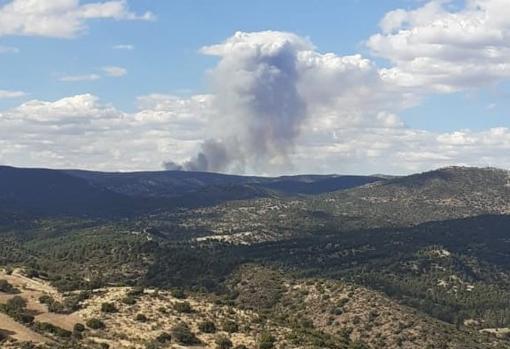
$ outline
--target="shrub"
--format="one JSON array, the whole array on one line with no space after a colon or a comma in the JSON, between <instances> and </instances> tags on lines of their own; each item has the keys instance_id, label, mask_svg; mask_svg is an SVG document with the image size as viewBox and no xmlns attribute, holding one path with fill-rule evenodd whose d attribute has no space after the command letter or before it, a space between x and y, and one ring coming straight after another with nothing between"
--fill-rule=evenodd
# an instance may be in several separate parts
<instances>
[{"instance_id":1,"label":"shrub","mask_svg":"<svg viewBox=\"0 0 510 349\"><path fill-rule=\"evenodd\" d=\"M89 319L86 323L87 327L88 327L95 330L105 328L105 326L104 322L96 318L91 318L93 319Z\"/></svg>"},{"instance_id":2,"label":"shrub","mask_svg":"<svg viewBox=\"0 0 510 349\"><path fill-rule=\"evenodd\" d=\"M143 314L137 314L135 318L136 321L143 322L147 322L148 320L147 316Z\"/></svg>"},{"instance_id":3,"label":"shrub","mask_svg":"<svg viewBox=\"0 0 510 349\"><path fill-rule=\"evenodd\" d=\"M223 330L229 333L235 333L239 331L239 327L237 323L236 322L231 320L227 320L227 321L223 323Z\"/></svg>"},{"instance_id":4,"label":"shrub","mask_svg":"<svg viewBox=\"0 0 510 349\"><path fill-rule=\"evenodd\" d=\"M71 332L46 322L35 322L35 327L38 331L50 333L56 336L64 338L68 338L71 337L72 333Z\"/></svg>"},{"instance_id":5,"label":"shrub","mask_svg":"<svg viewBox=\"0 0 510 349\"><path fill-rule=\"evenodd\" d=\"M200 342L193 332L192 333L189 327L186 323L181 322L173 327L172 330L172 336L177 342L178 343L182 345L195 345L200 343Z\"/></svg>"},{"instance_id":6,"label":"shrub","mask_svg":"<svg viewBox=\"0 0 510 349\"><path fill-rule=\"evenodd\" d=\"M27 303L25 299L19 296L16 296L10 299L6 302L6 306L10 309L15 310L22 310L26 308Z\"/></svg>"},{"instance_id":7,"label":"shrub","mask_svg":"<svg viewBox=\"0 0 510 349\"><path fill-rule=\"evenodd\" d=\"M227 337L223 335L219 335L215 340L215 344L216 343L218 349L228 349L232 348L233 344L231 340Z\"/></svg>"},{"instance_id":8,"label":"shrub","mask_svg":"<svg viewBox=\"0 0 510 349\"><path fill-rule=\"evenodd\" d=\"M32 324L35 318L33 315L26 313L21 313L14 317L15 319L16 320L25 324Z\"/></svg>"},{"instance_id":9,"label":"shrub","mask_svg":"<svg viewBox=\"0 0 510 349\"><path fill-rule=\"evenodd\" d=\"M76 323L73 328L73 331L76 332L81 332L85 331L85 327L84 325L80 323Z\"/></svg>"},{"instance_id":10,"label":"shrub","mask_svg":"<svg viewBox=\"0 0 510 349\"><path fill-rule=\"evenodd\" d=\"M114 313L118 311L114 304L112 303L102 303L101 307L101 311L105 313Z\"/></svg>"},{"instance_id":11,"label":"shrub","mask_svg":"<svg viewBox=\"0 0 510 349\"><path fill-rule=\"evenodd\" d=\"M132 296L128 296L122 299L122 303L126 304L127 305L132 305L136 304L136 298Z\"/></svg>"},{"instance_id":12,"label":"shrub","mask_svg":"<svg viewBox=\"0 0 510 349\"><path fill-rule=\"evenodd\" d=\"M206 333L215 333L217 329L215 323L211 321L207 320L200 323L198 326L201 332Z\"/></svg>"},{"instance_id":13,"label":"shrub","mask_svg":"<svg viewBox=\"0 0 510 349\"><path fill-rule=\"evenodd\" d=\"M270 349L274 348L274 345L276 341L276 339L274 336L267 332L263 332L265 333L262 333L259 339L259 343L258 345L259 349Z\"/></svg>"},{"instance_id":14,"label":"shrub","mask_svg":"<svg viewBox=\"0 0 510 349\"><path fill-rule=\"evenodd\" d=\"M54 302L54 298L49 295L45 294L45 295L40 296L38 300L39 302L39 303L48 305Z\"/></svg>"},{"instance_id":15,"label":"shrub","mask_svg":"<svg viewBox=\"0 0 510 349\"><path fill-rule=\"evenodd\" d=\"M0 292L6 293L9 294L19 294L20 292L18 289L13 286L7 281L2 279L1 281L0 279Z\"/></svg>"},{"instance_id":16,"label":"shrub","mask_svg":"<svg viewBox=\"0 0 510 349\"><path fill-rule=\"evenodd\" d=\"M163 332L157 338L156 336L156 341L163 344L171 342L172 337L169 333Z\"/></svg>"},{"instance_id":17,"label":"shrub","mask_svg":"<svg viewBox=\"0 0 510 349\"><path fill-rule=\"evenodd\" d=\"M233 348L236 349L248 349L248 347L242 344L238 345L237 345Z\"/></svg>"},{"instance_id":18,"label":"shrub","mask_svg":"<svg viewBox=\"0 0 510 349\"><path fill-rule=\"evenodd\" d=\"M83 294L79 293L81 294L71 296L64 299L63 304L65 313L71 313L80 309L82 309L81 308L80 302L86 299L81 298L86 296L86 294Z\"/></svg>"},{"instance_id":19,"label":"shrub","mask_svg":"<svg viewBox=\"0 0 510 349\"><path fill-rule=\"evenodd\" d=\"M174 309L179 312L184 313L189 313L193 312L193 310L191 304L188 302L178 302L174 304Z\"/></svg>"},{"instance_id":20,"label":"shrub","mask_svg":"<svg viewBox=\"0 0 510 349\"><path fill-rule=\"evenodd\" d=\"M15 296L10 299L4 304L0 304L0 311L5 313L16 321L26 324L31 324L34 320L34 316L26 312L26 307L27 303L25 299L19 296Z\"/></svg>"},{"instance_id":21,"label":"shrub","mask_svg":"<svg viewBox=\"0 0 510 349\"><path fill-rule=\"evenodd\" d=\"M58 314L64 313L66 312L65 308L63 304L57 301L53 301L52 303L48 304L48 311L54 313L60 313Z\"/></svg>"},{"instance_id":22,"label":"shrub","mask_svg":"<svg viewBox=\"0 0 510 349\"><path fill-rule=\"evenodd\" d=\"M178 288L180 289L175 289L171 290L171 295L176 298L181 299L186 299L187 297L185 293L182 289Z\"/></svg>"}]
</instances>

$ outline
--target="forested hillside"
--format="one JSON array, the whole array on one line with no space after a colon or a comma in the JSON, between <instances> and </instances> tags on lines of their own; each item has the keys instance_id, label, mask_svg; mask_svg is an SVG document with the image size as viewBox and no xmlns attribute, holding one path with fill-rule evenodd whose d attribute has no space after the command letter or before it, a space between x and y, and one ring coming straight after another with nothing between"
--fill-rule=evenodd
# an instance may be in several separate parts
<instances>
[{"instance_id":1,"label":"forested hillside","mask_svg":"<svg viewBox=\"0 0 510 349\"><path fill-rule=\"evenodd\" d=\"M146 193L168 183L169 174L147 174L166 178L149 190L145 173L141 178L110 179L109 174L83 174L3 168L0 174L4 181L1 185L2 210L9 213L0 224L0 263L6 282L0 276L0 309L6 317L30 330L65 348L99 348L103 342L113 348L163 348L180 343L172 328L183 321L191 332L204 347L217 347L216 340L250 348L310 347L315 348L505 348L510 346L510 238L508 234L510 198L509 173L495 169L448 168L421 174L366 183L344 179L348 188L315 194L308 185L329 182L337 177L304 177L272 179L260 186L266 179L234 177L231 183L223 176L211 175L212 184L203 184L210 174L202 174L201 184L180 194L180 205L169 191L160 196ZM88 328L77 336L40 323L32 308L47 312L51 309L75 315L84 322L95 319L105 324L105 329ZM9 284L11 272L20 280L34 280L50 287L58 303L40 303L27 297L28 305L7 303L18 292L25 299L29 291L24 284ZM3 331L0 317L0 330L11 347L22 346L15 331ZM95 209L113 206L116 214L81 213L90 202ZM225 195L225 188L236 188L236 196ZM49 323L59 328L58 317L51 317ZM171 337L160 343L157 339L166 332ZM131 337L120 335L128 324ZM236 321L236 328L223 322ZM40 182L32 182L34 174Z\"/></svg>"}]
</instances>

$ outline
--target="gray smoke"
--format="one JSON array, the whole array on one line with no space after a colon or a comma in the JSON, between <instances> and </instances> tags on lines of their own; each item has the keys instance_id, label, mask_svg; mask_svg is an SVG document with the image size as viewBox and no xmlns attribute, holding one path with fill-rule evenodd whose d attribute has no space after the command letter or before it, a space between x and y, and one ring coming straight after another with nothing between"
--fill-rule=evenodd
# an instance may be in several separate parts
<instances>
[{"instance_id":1,"label":"gray smoke","mask_svg":"<svg viewBox=\"0 0 510 349\"><path fill-rule=\"evenodd\" d=\"M241 172L248 170L255 172L266 172L291 166L289 157L306 116L306 104L298 91L299 74L297 65L299 51L310 47L309 43L293 34L274 32L263 32L259 33L238 33L222 44L202 49L204 53L221 57L219 64L211 73L216 116L210 125L211 139L204 141L198 154L184 164L166 163L165 168L198 171L212 171Z\"/></svg>"},{"instance_id":2,"label":"gray smoke","mask_svg":"<svg viewBox=\"0 0 510 349\"><path fill-rule=\"evenodd\" d=\"M203 142L201 146L202 150L193 158L187 161L182 164L178 164L172 161L164 163L165 169L171 171L202 171L219 172L225 169L228 165L230 161L230 157L225 146L221 142L214 140L208 140Z\"/></svg>"}]
</instances>

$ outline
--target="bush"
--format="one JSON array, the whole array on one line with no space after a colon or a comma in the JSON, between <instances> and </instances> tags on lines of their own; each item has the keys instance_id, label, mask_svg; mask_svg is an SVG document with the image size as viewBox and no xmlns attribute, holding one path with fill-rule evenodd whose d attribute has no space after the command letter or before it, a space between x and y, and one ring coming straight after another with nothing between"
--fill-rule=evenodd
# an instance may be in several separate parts
<instances>
[{"instance_id":1,"label":"bush","mask_svg":"<svg viewBox=\"0 0 510 349\"><path fill-rule=\"evenodd\" d=\"M174 289L171 291L171 295L176 298L179 299L186 299L187 297L185 293L182 289Z\"/></svg>"},{"instance_id":2,"label":"bush","mask_svg":"<svg viewBox=\"0 0 510 349\"><path fill-rule=\"evenodd\" d=\"M122 303L123 303L127 305L133 305L137 303L135 302L137 302L135 297L133 296L128 296L122 299Z\"/></svg>"},{"instance_id":3,"label":"bush","mask_svg":"<svg viewBox=\"0 0 510 349\"><path fill-rule=\"evenodd\" d=\"M28 324L32 324L35 318L33 315L26 313L21 313L14 317L16 321L23 322L21 323Z\"/></svg>"},{"instance_id":4,"label":"bush","mask_svg":"<svg viewBox=\"0 0 510 349\"><path fill-rule=\"evenodd\" d=\"M236 349L248 349L248 347L244 345L240 344L241 345L237 345L233 348Z\"/></svg>"},{"instance_id":5,"label":"bush","mask_svg":"<svg viewBox=\"0 0 510 349\"><path fill-rule=\"evenodd\" d=\"M79 293L81 294L71 296L64 299L63 304L65 314L66 313L71 313L80 309L81 309L80 301L86 300L81 297L86 297L86 294L85 294Z\"/></svg>"},{"instance_id":6,"label":"bush","mask_svg":"<svg viewBox=\"0 0 510 349\"><path fill-rule=\"evenodd\" d=\"M0 292L6 293L9 294L19 294L20 292L18 289L13 286L7 281L2 279L1 281L0 279Z\"/></svg>"},{"instance_id":7,"label":"bush","mask_svg":"<svg viewBox=\"0 0 510 349\"><path fill-rule=\"evenodd\" d=\"M35 322L35 327L38 331L50 333L56 336L64 338L68 338L71 337L72 333L71 332L46 322Z\"/></svg>"},{"instance_id":8,"label":"bush","mask_svg":"<svg viewBox=\"0 0 510 349\"><path fill-rule=\"evenodd\" d=\"M41 296L40 295L39 300L38 298L39 303L48 305L54 302L54 298L46 294Z\"/></svg>"},{"instance_id":9,"label":"bush","mask_svg":"<svg viewBox=\"0 0 510 349\"><path fill-rule=\"evenodd\" d=\"M217 329L215 323L211 321L207 320L200 323L198 326L201 332L206 333L215 333Z\"/></svg>"},{"instance_id":10,"label":"bush","mask_svg":"<svg viewBox=\"0 0 510 349\"><path fill-rule=\"evenodd\" d=\"M239 331L239 327L237 323L236 322L231 320L227 320L227 321L223 323L223 330L229 333L235 333Z\"/></svg>"},{"instance_id":11,"label":"bush","mask_svg":"<svg viewBox=\"0 0 510 349\"><path fill-rule=\"evenodd\" d=\"M48 310L49 312L61 314L66 312L65 308L63 304L57 301L53 301L52 303L48 304Z\"/></svg>"},{"instance_id":12,"label":"bush","mask_svg":"<svg viewBox=\"0 0 510 349\"><path fill-rule=\"evenodd\" d=\"M26 307L27 303L25 299L19 296L15 296L10 299L4 304L0 304L0 311L5 313L16 321L26 324L31 324L34 320L34 316L33 316L27 312Z\"/></svg>"},{"instance_id":13,"label":"bush","mask_svg":"<svg viewBox=\"0 0 510 349\"><path fill-rule=\"evenodd\" d=\"M27 304L26 300L23 298L19 296L16 296L10 299L6 302L6 306L10 309L15 310L22 310L26 308Z\"/></svg>"},{"instance_id":14,"label":"bush","mask_svg":"<svg viewBox=\"0 0 510 349\"><path fill-rule=\"evenodd\" d=\"M105 313L114 313L118 311L116 307L113 303L102 303L101 307L101 311Z\"/></svg>"},{"instance_id":15,"label":"bush","mask_svg":"<svg viewBox=\"0 0 510 349\"><path fill-rule=\"evenodd\" d=\"M95 330L100 329L104 329L105 327L105 326L104 322L96 318L91 318L93 319L89 319L86 323L87 327L88 327Z\"/></svg>"},{"instance_id":16,"label":"bush","mask_svg":"<svg viewBox=\"0 0 510 349\"><path fill-rule=\"evenodd\" d=\"M218 349L228 349L232 348L233 344L231 340L227 337L223 335L219 335L215 340L215 344L216 343Z\"/></svg>"},{"instance_id":17,"label":"bush","mask_svg":"<svg viewBox=\"0 0 510 349\"><path fill-rule=\"evenodd\" d=\"M189 327L186 323L181 322L173 327L172 330L172 336L177 342L178 343L182 345L196 345L200 343L200 342L193 332L192 333Z\"/></svg>"},{"instance_id":18,"label":"bush","mask_svg":"<svg viewBox=\"0 0 510 349\"><path fill-rule=\"evenodd\" d=\"M76 323L73 328L73 331L76 332L81 332L85 331L85 327L84 325L80 323Z\"/></svg>"},{"instance_id":19,"label":"bush","mask_svg":"<svg viewBox=\"0 0 510 349\"><path fill-rule=\"evenodd\" d=\"M274 348L274 345L276 341L276 339L274 336L267 332L263 332L265 333L262 333L259 339L259 343L258 345L259 349L270 349Z\"/></svg>"},{"instance_id":20,"label":"bush","mask_svg":"<svg viewBox=\"0 0 510 349\"><path fill-rule=\"evenodd\" d=\"M137 314L135 318L136 321L143 322L147 322L148 320L148 318L143 314Z\"/></svg>"},{"instance_id":21,"label":"bush","mask_svg":"<svg viewBox=\"0 0 510 349\"><path fill-rule=\"evenodd\" d=\"M156 338L156 341L163 344L171 342L172 337L169 333L163 332Z\"/></svg>"},{"instance_id":22,"label":"bush","mask_svg":"<svg viewBox=\"0 0 510 349\"><path fill-rule=\"evenodd\" d=\"M188 302L179 302L174 304L174 309L179 312L184 313L192 313L193 311L191 304Z\"/></svg>"}]
</instances>

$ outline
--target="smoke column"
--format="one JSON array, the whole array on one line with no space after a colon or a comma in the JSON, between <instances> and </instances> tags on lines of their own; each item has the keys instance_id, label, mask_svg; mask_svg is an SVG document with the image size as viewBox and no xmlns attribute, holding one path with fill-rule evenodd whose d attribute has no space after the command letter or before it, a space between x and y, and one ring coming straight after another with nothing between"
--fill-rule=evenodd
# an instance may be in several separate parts
<instances>
[{"instance_id":1,"label":"smoke column","mask_svg":"<svg viewBox=\"0 0 510 349\"><path fill-rule=\"evenodd\" d=\"M299 74L297 65L299 51L312 49L312 45L307 41L293 34L277 32L261 32L257 33L237 33L223 44L202 48L203 53L220 57L220 63L210 72L212 83L216 116L211 122L211 138L203 142L198 154L185 163L179 164L170 161L164 165L169 170L244 172L248 169L257 172L261 169L290 167L289 157L306 116L306 104L298 91Z\"/></svg>"}]
</instances>

